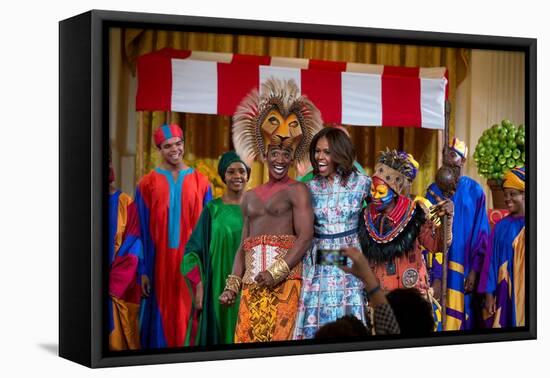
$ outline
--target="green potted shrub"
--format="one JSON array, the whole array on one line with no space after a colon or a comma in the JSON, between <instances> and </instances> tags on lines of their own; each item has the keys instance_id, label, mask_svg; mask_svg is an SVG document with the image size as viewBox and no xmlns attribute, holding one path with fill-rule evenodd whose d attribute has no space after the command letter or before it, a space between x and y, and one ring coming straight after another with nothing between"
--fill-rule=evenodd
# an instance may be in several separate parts
<instances>
[{"instance_id":1,"label":"green potted shrub","mask_svg":"<svg viewBox=\"0 0 550 378\"><path fill-rule=\"evenodd\" d=\"M479 175L487 179L487 184L491 189L493 197L493 208L505 208L501 186L504 173L510 169L516 167L523 167L525 163L525 126L522 124L518 126L514 125L511 121L506 119L499 124L495 124L491 127L485 130L478 140L473 156L476 163Z\"/></svg>"}]
</instances>

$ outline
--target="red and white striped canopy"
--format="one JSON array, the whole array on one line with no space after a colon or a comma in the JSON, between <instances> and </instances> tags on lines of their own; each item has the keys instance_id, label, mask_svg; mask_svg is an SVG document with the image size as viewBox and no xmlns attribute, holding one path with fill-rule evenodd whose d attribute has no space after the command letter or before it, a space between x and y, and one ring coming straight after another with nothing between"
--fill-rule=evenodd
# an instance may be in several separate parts
<instances>
[{"instance_id":1,"label":"red and white striped canopy","mask_svg":"<svg viewBox=\"0 0 550 378\"><path fill-rule=\"evenodd\" d=\"M303 94L310 98L321 112L324 122L351 125L374 126L418 127L444 130L445 122L444 102L447 96L447 72L445 67L428 68L412 67L399 67L319 60L204 52L164 49L138 57L138 86L136 102L136 110L165 111L226 115L233 115L237 106L250 90L260 87L261 83L271 77L283 79L294 79Z\"/></svg>"}]
</instances>

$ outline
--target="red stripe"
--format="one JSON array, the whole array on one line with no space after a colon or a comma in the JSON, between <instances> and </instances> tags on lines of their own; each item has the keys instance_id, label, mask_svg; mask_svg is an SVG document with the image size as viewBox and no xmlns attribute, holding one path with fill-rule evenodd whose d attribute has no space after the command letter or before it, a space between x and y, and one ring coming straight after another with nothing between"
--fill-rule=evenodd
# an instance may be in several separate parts
<instances>
[{"instance_id":1,"label":"red stripe","mask_svg":"<svg viewBox=\"0 0 550 378\"><path fill-rule=\"evenodd\" d=\"M301 92L309 98L318 108L325 123L341 123L342 115L342 95L341 72L306 70L301 70Z\"/></svg>"},{"instance_id":2,"label":"red stripe","mask_svg":"<svg viewBox=\"0 0 550 378\"><path fill-rule=\"evenodd\" d=\"M399 196L398 199L397 203L393 210L390 212L389 217L396 223L400 222L402 219L409 206L410 201L407 197L403 196Z\"/></svg>"},{"instance_id":3,"label":"red stripe","mask_svg":"<svg viewBox=\"0 0 550 378\"><path fill-rule=\"evenodd\" d=\"M409 77L419 77L420 73L420 68L418 67L410 67L390 66L384 66L383 76L397 76L404 77L402 76Z\"/></svg>"},{"instance_id":4,"label":"red stripe","mask_svg":"<svg viewBox=\"0 0 550 378\"><path fill-rule=\"evenodd\" d=\"M136 99L136 110L148 110L169 111L171 107L172 75L171 59L163 54L151 53L139 57L137 61L137 69L138 85Z\"/></svg>"},{"instance_id":5,"label":"red stripe","mask_svg":"<svg viewBox=\"0 0 550 378\"><path fill-rule=\"evenodd\" d=\"M312 70L320 70L338 72L342 72L346 71L347 66L346 62L333 61L329 61L310 59L309 62L308 68Z\"/></svg>"},{"instance_id":6,"label":"red stripe","mask_svg":"<svg viewBox=\"0 0 550 378\"><path fill-rule=\"evenodd\" d=\"M139 298L137 301L133 294L132 288L135 286L138 263L138 257L130 254L122 257L116 256L110 268L109 275L109 294L118 298L134 303L139 303Z\"/></svg>"},{"instance_id":7,"label":"red stripe","mask_svg":"<svg viewBox=\"0 0 550 378\"><path fill-rule=\"evenodd\" d=\"M240 101L253 89L259 87L259 66L254 64L237 64L217 63L218 77L218 104L217 113L221 115L233 115Z\"/></svg>"},{"instance_id":8,"label":"red stripe","mask_svg":"<svg viewBox=\"0 0 550 378\"><path fill-rule=\"evenodd\" d=\"M383 126L413 127L421 127L421 99L420 78L418 77L419 69L415 67L416 75L413 75L413 69L404 67L385 67L382 79L382 122Z\"/></svg>"},{"instance_id":9,"label":"red stripe","mask_svg":"<svg viewBox=\"0 0 550 378\"><path fill-rule=\"evenodd\" d=\"M234 54L231 63L242 63L260 65L270 65L271 60L271 56L262 56L243 54Z\"/></svg>"}]
</instances>

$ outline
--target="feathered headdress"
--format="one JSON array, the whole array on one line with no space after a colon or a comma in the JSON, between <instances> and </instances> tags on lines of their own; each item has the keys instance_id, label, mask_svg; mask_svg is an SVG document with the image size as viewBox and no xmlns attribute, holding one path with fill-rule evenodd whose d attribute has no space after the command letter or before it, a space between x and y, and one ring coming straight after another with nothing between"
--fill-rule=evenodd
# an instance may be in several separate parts
<instances>
[{"instance_id":1,"label":"feathered headdress","mask_svg":"<svg viewBox=\"0 0 550 378\"><path fill-rule=\"evenodd\" d=\"M293 150L293 161L298 162L306 162L308 158L308 151L312 138L323 126L321 115L318 109L307 97L300 94L298 86L293 80L280 80L272 77L263 83L260 92L256 89L252 90L240 103L233 118L233 141L236 151L249 166L257 156L263 161L269 145L278 145Z\"/></svg>"},{"instance_id":2,"label":"feathered headdress","mask_svg":"<svg viewBox=\"0 0 550 378\"><path fill-rule=\"evenodd\" d=\"M415 166L411 161L408 154L404 152L399 152L395 150L389 150L387 147L386 151L381 152L377 160L377 164L375 166L375 170L372 177L377 177L383 181L392 189L399 194L401 193L406 182L406 180L413 180L416 175L417 170Z\"/></svg>"}]
</instances>

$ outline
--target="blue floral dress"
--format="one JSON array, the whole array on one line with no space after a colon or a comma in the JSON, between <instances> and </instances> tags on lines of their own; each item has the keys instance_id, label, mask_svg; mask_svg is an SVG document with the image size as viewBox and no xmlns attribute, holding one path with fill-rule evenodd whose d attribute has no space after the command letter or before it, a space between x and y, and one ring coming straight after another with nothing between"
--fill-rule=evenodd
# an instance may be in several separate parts
<instances>
[{"instance_id":1,"label":"blue floral dress","mask_svg":"<svg viewBox=\"0 0 550 378\"><path fill-rule=\"evenodd\" d=\"M304 258L303 283L294 337L296 339L312 339L320 327L345 315L354 315L366 324L366 302L362 282L351 274L347 274L337 266L323 265L316 265L317 251L321 249L340 249L346 247L355 247L360 249L360 243L358 237L358 223L363 203L370 191L371 180L369 176L355 172L350 175L345 186L342 185L341 176L337 174L332 183L327 179L321 176L316 176L307 184L312 194L312 204L315 217L313 247L306 254ZM349 259L347 264L351 266Z\"/></svg>"}]
</instances>

